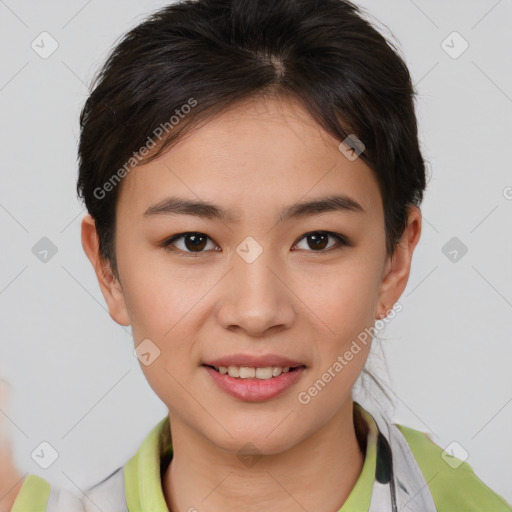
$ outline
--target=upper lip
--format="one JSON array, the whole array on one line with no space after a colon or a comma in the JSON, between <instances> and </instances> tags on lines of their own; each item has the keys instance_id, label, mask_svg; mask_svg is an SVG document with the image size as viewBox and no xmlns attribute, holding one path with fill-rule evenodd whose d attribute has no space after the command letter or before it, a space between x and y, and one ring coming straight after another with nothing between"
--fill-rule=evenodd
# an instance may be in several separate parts
<instances>
[{"instance_id":1,"label":"upper lip","mask_svg":"<svg viewBox=\"0 0 512 512\"><path fill-rule=\"evenodd\" d=\"M260 355L260 356L248 354L233 354L235 355L226 356L216 359L204 362L202 364L217 367L227 367L231 366L260 368L267 367L289 367L306 366L300 362L280 355L272 354Z\"/></svg>"}]
</instances>

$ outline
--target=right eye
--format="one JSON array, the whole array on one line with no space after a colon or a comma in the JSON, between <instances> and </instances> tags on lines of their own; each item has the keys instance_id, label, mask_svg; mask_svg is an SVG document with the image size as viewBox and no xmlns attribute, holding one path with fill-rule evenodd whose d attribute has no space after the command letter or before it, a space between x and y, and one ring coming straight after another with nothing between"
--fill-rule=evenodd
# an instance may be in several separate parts
<instances>
[{"instance_id":1,"label":"right eye","mask_svg":"<svg viewBox=\"0 0 512 512\"><path fill-rule=\"evenodd\" d=\"M196 256L206 251L202 250L208 245L208 240L212 241L206 234L198 232L187 232L174 235L165 241L162 245L169 252L181 253L185 256ZM175 242L181 243L181 247L176 247Z\"/></svg>"}]
</instances>

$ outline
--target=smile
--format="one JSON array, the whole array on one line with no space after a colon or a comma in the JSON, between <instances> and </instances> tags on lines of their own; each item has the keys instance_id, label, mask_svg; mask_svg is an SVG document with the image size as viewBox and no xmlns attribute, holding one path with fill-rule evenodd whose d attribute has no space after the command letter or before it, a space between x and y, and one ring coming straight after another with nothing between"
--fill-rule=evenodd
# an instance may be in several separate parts
<instances>
[{"instance_id":1,"label":"smile","mask_svg":"<svg viewBox=\"0 0 512 512\"><path fill-rule=\"evenodd\" d=\"M255 402L260 402L274 398L283 393L297 383L306 371L306 367L303 365L292 367L269 366L263 367L215 366L202 364L202 366L213 380L217 386L218 389L231 396L244 401Z\"/></svg>"},{"instance_id":2,"label":"smile","mask_svg":"<svg viewBox=\"0 0 512 512\"><path fill-rule=\"evenodd\" d=\"M250 379L254 378L262 380L266 380L278 377L282 374L287 372L296 370L299 367L282 367L276 366L260 367L254 368L256 367L220 366L219 367L209 366L223 375L229 375L230 377L242 379Z\"/></svg>"}]
</instances>

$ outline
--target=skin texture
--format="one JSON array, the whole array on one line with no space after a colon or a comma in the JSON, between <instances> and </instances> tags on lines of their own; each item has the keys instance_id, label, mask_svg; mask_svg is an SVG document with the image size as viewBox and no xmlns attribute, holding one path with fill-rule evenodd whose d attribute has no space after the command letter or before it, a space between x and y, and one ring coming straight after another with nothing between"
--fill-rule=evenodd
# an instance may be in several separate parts
<instances>
[{"instance_id":1,"label":"skin texture","mask_svg":"<svg viewBox=\"0 0 512 512\"><path fill-rule=\"evenodd\" d=\"M211 119L156 160L134 170L123 180L117 205L116 248L120 280L112 275L109 264L98 256L98 240L92 217L86 216L82 223L82 245L94 268L112 318L121 325L132 325L136 345L149 338L160 350L160 355L150 366L140 365L151 387L168 407L175 455L162 481L169 510L184 511L192 507L205 512L233 509L242 502L245 510L333 512L342 506L360 475L364 459L356 438L352 414L351 388L364 367L370 347L368 343L306 406L298 402L298 392L305 391L327 371L365 328L373 327L376 318L390 309L407 286L412 255L421 233L421 212L411 206L408 225L392 258L386 258L383 206L377 182L371 169L359 158L351 162L338 149L339 142L323 131L295 101L259 97L240 103ZM302 362L307 368L298 383L276 398L255 404L226 395L212 381L200 362L236 353L279 354ZM145 209L172 195L211 202L236 212L236 223L184 215L142 216ZM365 213L334 211L278 223L279 212L294 203L336 194L346 194L363 205ZM194 253L194 245L182 238L174 242L177 253L166 251L161 242L183 232L201 232L209 237L202 253ZM352 245L343 247L331 236L320 251L305 235L317 231L328 231L345 235ZM256 260L248 264L235 250L250 235L264 250ZM249 441L260 459L248 468L236 453Z\"/></svg>"}]
</instances>

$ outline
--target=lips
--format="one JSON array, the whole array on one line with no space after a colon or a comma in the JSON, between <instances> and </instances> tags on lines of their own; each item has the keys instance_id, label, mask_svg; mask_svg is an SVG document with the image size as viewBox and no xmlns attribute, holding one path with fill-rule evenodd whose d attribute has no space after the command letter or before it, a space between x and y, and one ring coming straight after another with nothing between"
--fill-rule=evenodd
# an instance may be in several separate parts
<instances>
[{"instance_id":1,"label":"lips","mask_svg":"<svg viewBox=\"0 0 512 512\"><path fill-rule=\"evenodd\" d=\"M221 391L240 400L248 402L259 402L276 398L297 384L306 371L306 367L303 365L290 368L286 373L279 367L280 374L276 376L262 375L252 377L248 375L235 377L217 370L211 366L202 364L202 367ZM244 373L252 367L240 367ZM228 368L233 370L239 367L230 366ZM267 372L269 367L258 367L258 369L263 368L267 368ZM219 367L225 369L227 367Z\"/></svg>"},{"instance_id":2,"label":"lips","mask_svg":"<svg viewBox=\"0 0 512 512\"><path fill-rule=\"evenodd\" d=\"M220 390L240 400L252 402L259 402L272 399L277 397L296 384L306 372L306 366L300 361L276 354L253 355L249 354L234 354L220 358L205 361L200 364L216 384Z\"/></svg>"}]
</instances>

